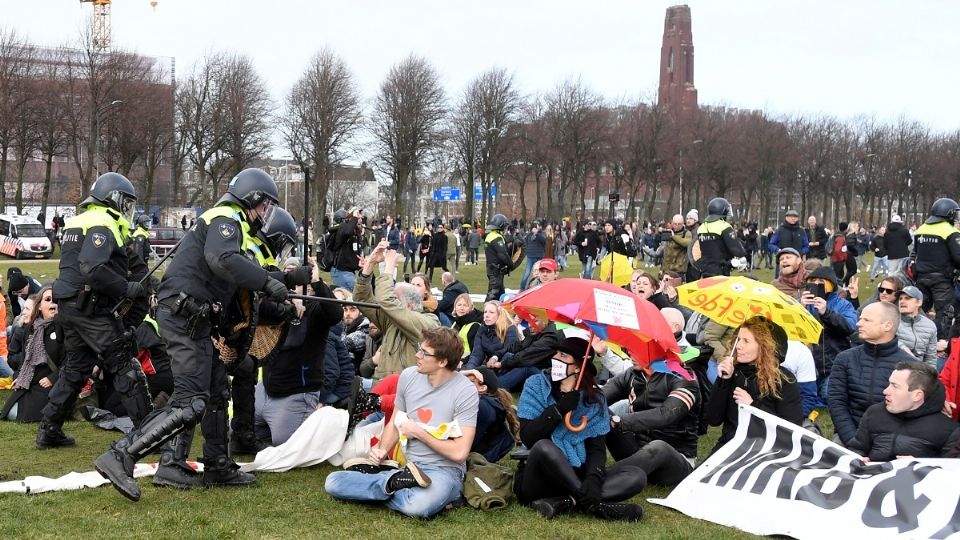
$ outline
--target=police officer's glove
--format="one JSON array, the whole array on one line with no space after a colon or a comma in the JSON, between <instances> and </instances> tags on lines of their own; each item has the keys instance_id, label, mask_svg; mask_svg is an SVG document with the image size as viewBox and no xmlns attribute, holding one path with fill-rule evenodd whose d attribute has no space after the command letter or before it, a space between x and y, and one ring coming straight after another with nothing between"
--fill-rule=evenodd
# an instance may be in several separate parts
<instances>
[{"instance_id":1,"label":"police officer's glove","mask_svg":"<svg viewBox=\"0 0 960 540\"><path fill-rule=\"evenodd\" d=\"M561 414L565 414L574 410L580 402L580 393L577 391L563 392L557 401L556 405Z\"/></svg>"},{"instance_id":2,"label":"police officer's glove","mask_svg":"<svg viewBox=\"0 0 960 540\"><path fill-rule=\"evenodd\" d=\"M310 265L303 265L284 274L284 281L288 289L293 288L297 286L308 285L312 282L312 273L313 267Z\"/></svg>"},{"instance_id":3,"label":"police officer's glove","mask_svg":"<svg viewBox=\"0 0 960 540\"><path fill-rule=\"evenodd\" d=\"M280 281L273 278L268 277L266 282L262 289L263 291L267 293L270 299L276 302L283 302L288 296L289 292L287 286Z\"/></svg>"},{"instance_id":4,"label":"police officer's glove","mask_svg":"<svg viewBox=\"0 0 960 540\"><path fill-rule=\"evenodd\" d=\"M145 298L148 296L148 291L141 283L137 282L128 282L125 297L132 299Z\"/></svg>"}]
</instances>

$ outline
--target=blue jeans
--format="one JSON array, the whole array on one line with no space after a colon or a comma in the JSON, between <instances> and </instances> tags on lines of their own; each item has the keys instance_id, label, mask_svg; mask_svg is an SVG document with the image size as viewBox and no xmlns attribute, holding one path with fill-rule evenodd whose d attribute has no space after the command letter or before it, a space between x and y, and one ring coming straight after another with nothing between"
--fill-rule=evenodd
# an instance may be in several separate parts
<instances>
[{"instance_id":1,"label":"blue jeans","mask_svg":"<svg viewBox=\"0 0 960 540\"><path fill-rule=\"evenodd\" d=\"M525 382L528 378L539 373L540 370L534 367L519 367L515 368L509 368L502 371L498 374L498 383L501 388L505 388L512 392L522 390Z\"/></svg>"},{"instance_id":2,"label":"blue jeans","mask_svg":"<svg viewBox=\"0 0 960 540\"><path fill-rule=\"evenodd\" d=\"M430 486L425 488L418 487L401 489L391 494L386 493L386 486L389 479L396 471L386 471L374 474L369 474L352 471L337 471L328 475L325 482L325 489L333 498L355 501L382 501L390 508L410 517L428 518L442 511L445 506L459 497L463 486L463 476L458 469L421 465L420 469L432 480Z\"/></svg>"},{"instance_id":3,"label":"blue jeans","mask_svg":"<svg viewBox=\"0 0 960 540\"><path fill-rule=\"evenodd\" d=\"M521 278L519 288L521 291L525 289L527 285L527 282L530 277L532 273L532 269L534 265L540 258L527 257L526 262L526 266Z\"/></svg>"},{"instance_id":4,"label":"blue jeans","mask_svg":"<svg viewBox=\"0 0 960 540\"><path fill-rule=\"evenodd\" d=\"M884 256L885 257L875 257L875 259L871 271L871 279L873 279L879 274L878 270L882 269L884 274L889 274L888 257Z\"/></svg>"},{"instance_id":5,"label":"blue jeans","mask_svg":"<svg viewBox=\"0 0 960 540\"><path fill-rule=\"evenodd\" d=\"M14 372L9 366L4 356L0 356L0 378L5 378L13 376Z\"/></svg>"},{"instance_id":6,"label":"blue jeans","mask_svg":"<svg viewBox=\"0 0 960 540\"><path fill-rule=\"evenodd\" d=\"M332 267L331 272L332 279L335 287L342 287L352 292L354 289L356 279L356 275L354 272L344 271Z\"/></svg>"},{"instance_id":7,"label":"blue jeans","mask_svg":"<svg viewBox=\"0 0 960 540\"><path fill-rule=\"evenodd\" d=\"M581 277L584 279L592 279L592 272L593 274L595 260L592 256L588 256L584 264L583 269L583 273Z\"/></svg>"}]
</instances>

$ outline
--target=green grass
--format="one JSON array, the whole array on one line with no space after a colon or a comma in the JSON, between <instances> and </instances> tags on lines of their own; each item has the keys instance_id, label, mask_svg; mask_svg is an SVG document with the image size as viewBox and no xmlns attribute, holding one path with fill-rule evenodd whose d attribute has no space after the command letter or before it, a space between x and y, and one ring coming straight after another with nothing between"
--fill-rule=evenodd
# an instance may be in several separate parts
<instances>
[{"instance_id":1,"label":"green grass","mask_svg":"<svg viewBox=\"0 0 960 540\"><path fill-rule=\"evenodd\" d=\"M109 538L131 537L138 538L390 538L428 537L443 538L630 538L642 535L647 538L753 538L746 533L684 516L680 513L644 502L648 497L665 497L670 489L650 486L633 500L644 505L646 516L640 524L607 523L577 515L546 522L530 509L515 504L499 512L482 512L467 508L451 511L434 520L422 521L405 518L382 507L333 501L323 490L324 479L334 468L325 465L282 473L261 473L256 487L244 489L219 489L188 492L154 488L147 479L140 480L144 498L135 505L116 493L111 487L29 496L14 494L0 495L0 508L6 508L2 529L9 538L47 538L69 536ZM68 422L64 428L79 441L75 448L39 451L33 445L37 425L4 422L0 426L0 481L16 480L32 475L56 477L71 471L93 471L92 462L116 437L116 433L99 430L84 422ZM462 266L459 277L473 293L485 292L486 280L482 266ZM36 277L56 274L56 262L38 262L20 266ZM703 459L712 448L720 429L713 429L700 440L699 454ZM819 417L828 437L833 428L827 415ZM520 271L507 278L507 287L517 287ZM576 277L580 264L570 260L574 265L562 277ZM762 281L772 280L772 270L755 273ZM191 457L200 454L201 438L197 436ZM19 262L0 262L0 274ZM0 390L0 400L5 401L11 392ZM860 293L865 299L873 290ZM145 461L156 461L155 455Z\"/></svg>"}]
</instances>

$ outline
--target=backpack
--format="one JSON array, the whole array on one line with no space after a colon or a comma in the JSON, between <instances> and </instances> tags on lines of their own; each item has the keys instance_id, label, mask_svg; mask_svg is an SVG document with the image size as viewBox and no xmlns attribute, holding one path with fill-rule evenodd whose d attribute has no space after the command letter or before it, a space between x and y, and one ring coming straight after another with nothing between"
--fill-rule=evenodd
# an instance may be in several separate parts
<instances>
[{"instance_id":1,"label":"backpack","mask_svg":"<svg viewBox=\"0 0 960 540\"><path fill-rule=\"evenodd\" d=\"M847 258L847 248L845 236L841 233L837 233L828 240L827 247L828 252L830 255L831 262L835 263L846 262Z\"/></svg>"},{"instance_id":2,"label":"backpack","mask_svg":"<svg viewBox=\"0 0 960 540\"><path fill-rule=\"evenodd\" d=\"M333 245L334 235L338 228L330 228L332 229L319 237L316 244L317 247L316 258L319 270L324 272L328 272L333 268L336 263L339 249Z\"/></svg>"}]
</instances>

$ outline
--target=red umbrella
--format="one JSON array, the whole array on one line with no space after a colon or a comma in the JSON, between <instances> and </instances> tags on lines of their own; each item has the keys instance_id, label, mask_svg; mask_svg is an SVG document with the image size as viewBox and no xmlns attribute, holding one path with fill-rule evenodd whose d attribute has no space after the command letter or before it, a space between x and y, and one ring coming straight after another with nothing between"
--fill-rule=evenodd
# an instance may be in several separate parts
<instances>
[{"instance_id":1,"label":"red umbrella","mask_svg":"<svg viewBox=\"0 0 960 540\"><path fill-rule=\"evenodd\" d=\"M606 282L582 279L560 279L526 291L504 303L504 307L520 316L538 330L542 329L541 320L571 324L590 331L591 335L617 344L628 350L631 358L639 366L648 366L651 360L664 358L668 352L679 354L680 350L672 331L656 307L651 303L626 290ZM580 431L586 428L585 416L579 426L572 426L569 412L565 419L566 427L572 431ZM591 352L589 343L576 386L578 389Z\"/></svg>"}]
</instances>

